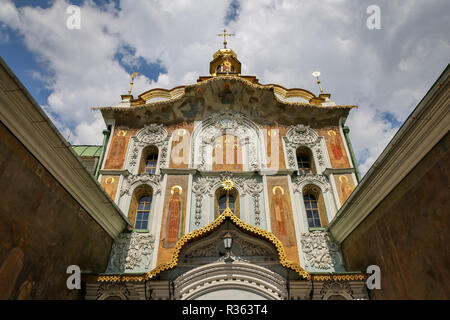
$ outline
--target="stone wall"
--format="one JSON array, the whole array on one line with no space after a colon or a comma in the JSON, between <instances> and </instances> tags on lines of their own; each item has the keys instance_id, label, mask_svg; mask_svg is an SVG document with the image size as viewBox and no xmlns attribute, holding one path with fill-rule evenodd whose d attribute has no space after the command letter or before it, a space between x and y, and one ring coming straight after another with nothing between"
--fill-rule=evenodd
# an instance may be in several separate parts
<instances>
[{"instance_id":1,"label":"stone wall","mask_svg":"<svg viewBox=\"0 0 450 320\"><path fill-rule=\"evenodd\" d=\"M381 290L371 290L371 299L450 299L450 239L449 235L450 225L449 213L450 203L449 191L450 187L450 173L449 169L450 157L450 137L448 133L378 206L345 240L342 244L343 255L346 261L347 270L364 270L369 265L378 265L381 269Z\"/></svg>"},{"instance_id":2,"label":"stone wall","mask_svg":"<svg viewBox=\"0 0 450 320\"><path fill-rule=\"evenodd\" d=\"M87 213L55 179L11 133L4 125L0 122L0 182L2 193L0 197L0 299L80 299L84 296L82 290L68 290L66 286L67 277L66 270L69 265L79 265L82 272L101 273L105 271L112 243L112 239Z\"/></svg>"}]
</instances>

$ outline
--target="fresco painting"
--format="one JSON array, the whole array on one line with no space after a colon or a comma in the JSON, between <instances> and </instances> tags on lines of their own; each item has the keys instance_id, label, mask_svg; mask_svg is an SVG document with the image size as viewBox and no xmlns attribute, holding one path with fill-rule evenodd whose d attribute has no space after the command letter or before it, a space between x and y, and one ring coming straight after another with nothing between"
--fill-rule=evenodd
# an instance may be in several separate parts
<instances>
[{"instance_id":1,"label":"fresco painting","mask_svg":"<svg viewBox=\"0 0 450 320\"><path fill-rule=\"evenodd\" d=\"M184 235L186 223L186 206L188 187L188 176L168 176L167 185L164 197L165 204L163 210L158 256L158 264L166 263L170 261L173 251L178 240Z\"/></svg>"},{"instance_id":2,"label":"fresco painting","mask_svg":"<svg viewBox=\"0 0 450 320\"><path fill-rule=\"evenodd\" d=\"M232 135L224 135L217 138L216 139L213 145L213 162L212 169L215 171L241 171L243 167L243 163L242 148L240 143L237 137Z\"/></svg>"},{"instance_id":3,"label":"fresco painting","mask_svg":"<svg viewBox=\"0 0 450 320\"><path fill-rule=\"evenodd\" d=\"M262 129L265 142L267 161L267 168L276 170L281 169L285 169L286 167L283 146L282 139L281 137L285 136L289 128L281 126L273 127L275 126L264 126L260 129Z\"/></svg>"},{"instance_id":4,"label":"fresco painting","mask_svg":"<svg viewBox=\"0 0 450 320\"><path fill-rule=\"evenodd\" d=\"M320 130L319 134L324 136L326 143L331 162L333 168L350 168L350 164L347 156L343 141L340 134L339 128L334 127L332 128L328 128L324 130Z\"/></svg>"},{"instance_id":5,"label":"fresco painting","mask_svg":"<svg viewBox=\"0 0 450 320\"><path fill-rule=\"evenodd\" d=\"M355 186L351 175L350 174L347 174L343 175L338 175L334 176L335 181L338 191L340 201L341 205L343 205L355 188Z\"/></svg>"},{"instance_id":6,"label":"fresco painting","mask_svg":"<svg viewBox=\"0 0 450 320\"><path fill-rule=\"evenodd\" d=\"M283 244L285 249L287 259L295 263L299 264L298 250L292 210L291 201L289 193L288 182L286 177L267 177L267 183L269 199L270 218L272 231Z\"/></svg>"},{"instance_id":7,"label":"fresco painting","mask_svg":"<svg viewBox=\"0 0 450 320\"><path fill-rule=\"evenodd\" d=\"M103 176L101 182L101 184L106 193L109 195L112 200L116 199L115 198L116 193L118 185L119 177L117 176Z\"/></svg>"},{"instance_id":8,"label":"fresco painting","mask_svg":"<svg viewBox=\"0 0 450 320\"><path fill-rule=\"evenodd\" d=\"M131 136L135 134L135 130L130 130L118 128L114 131L114 135L109 139L112 139L107 160L105 164L105 169L122 169L129 141Z\"/></svg>"},{"instance_id":9,"label":"fresco painting","mask_svg":"<svg viewBox=\"0 0 450 320\"><path fill-rule=\"evenodd\" d=\"M172 136L172 141L170 163L170 168L188 168L189 164L190 150L191 137L193 129L193 123L183 123L176 126L171 130L169 128L169 131Z\"/></svg>"}]
</instances>

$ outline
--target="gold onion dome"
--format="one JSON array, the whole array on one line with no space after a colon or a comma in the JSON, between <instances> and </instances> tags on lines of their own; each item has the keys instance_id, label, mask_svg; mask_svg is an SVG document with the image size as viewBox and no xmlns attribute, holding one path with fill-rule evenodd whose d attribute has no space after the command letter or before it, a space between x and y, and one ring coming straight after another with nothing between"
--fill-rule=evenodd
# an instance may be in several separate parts
<instances>
[{"instance_id":1,"label":"gold onion dome","mask_svg":"<svg viewBox=\"0 0 450 320\"><path fill-rule=\"evenodd\" d=\"M222 48L215 52L213 56L213 59L210 63L210 73L212 76L229 75L241 75L241 62L237 59L237 55L232 49L228 48Z\"/></svg>"}]
</instances>

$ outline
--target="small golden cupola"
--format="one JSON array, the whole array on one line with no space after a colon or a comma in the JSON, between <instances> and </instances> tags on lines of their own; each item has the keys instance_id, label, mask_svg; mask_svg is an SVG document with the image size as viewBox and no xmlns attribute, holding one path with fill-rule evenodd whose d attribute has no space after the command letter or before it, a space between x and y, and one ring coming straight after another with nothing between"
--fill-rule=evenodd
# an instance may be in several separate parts
<instances>
[{"instance_id":1,"label":"small golden cupola","mask_svg":"<svg viewBox=\"0 0 450 320\"><path fill-rule=\"evenodd\" d=\"M226 38L228 36L232 36L233 34L226 33L225 29L224 32L217 35L224 37L224 48L217 51L213 54L213 59L210 63L210 72L211 76L230 75L234 75L241 76L241 64L237 57L236 53L231 49L226 47L227 43Z\"/></svg>"}]
</instances>

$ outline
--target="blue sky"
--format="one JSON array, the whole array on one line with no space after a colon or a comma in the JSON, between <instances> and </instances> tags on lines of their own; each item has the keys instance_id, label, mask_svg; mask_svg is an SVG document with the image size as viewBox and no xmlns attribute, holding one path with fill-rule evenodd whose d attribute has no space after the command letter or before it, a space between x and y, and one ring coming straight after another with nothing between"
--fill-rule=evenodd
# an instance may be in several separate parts
<instances>
[{"instance_id":1,"label":"blue sky","mask_svg":"<svg viewBox=\"0 0 450 320\"><path fill-rule=\"evenodd\" d=\"M130 72L139 71L133 91L135 95L155 87L169 88L195 82L199 75L207 75L212 54L221 46L222 39L215 36L225 28L236 35L228 40L228 46L236 51L246 74L256 75L262 83L277 83L286 87L301 87L316 93L318 89L311 72L320 69L323 88L337 104L356 104L360 108L352 111L346 123L351 129L350 134L362 172L366 172L416 105L448 64L450 55L450 1L444 0L325 1L299 0L295 1L269 0L254 1L222 0L181 0L165 1L151 0L95 1L20 1L0 0L0 54L65 136L76 144L101 143L104 124L98 112L91 112L92 107L116 104L128 89ZM66 26L67 15L66 10L69 5L78 5L81 9L81 30L69 30ZM381 30L367 29L367 7L372 4L379 6L381 14Z\"/></svg>"}]
</instances>

